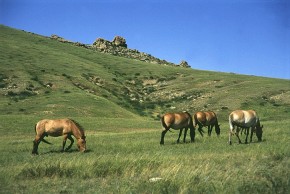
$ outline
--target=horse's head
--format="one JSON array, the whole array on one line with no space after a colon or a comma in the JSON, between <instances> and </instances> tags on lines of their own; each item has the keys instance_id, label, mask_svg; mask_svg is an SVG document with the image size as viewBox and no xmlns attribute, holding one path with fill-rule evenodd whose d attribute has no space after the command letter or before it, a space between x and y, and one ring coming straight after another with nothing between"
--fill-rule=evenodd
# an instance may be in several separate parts
<instances>
[{"instance_id":1,"label":"horse's head","mask_svg":"<svg viewBox=\"0 0 290 194\"><path fill-rule=\"evenodd\" d=\"M256 127L256 135L258 139L258 141L262 141L262 136L263 132L262 128L263 130L263 124L262 126L258 125Z\"/></svg>"},{"instance_id":2,"label":"horse's head","mask_svg":"<svg viewBox=\"0 0 290 194\"><path fill-rule=\"evenodd\" d=\"M86 150L86 143L85 136L77 140L77 145L80 151L81 152L85 152Z\"/></svg>"}]
</instances>

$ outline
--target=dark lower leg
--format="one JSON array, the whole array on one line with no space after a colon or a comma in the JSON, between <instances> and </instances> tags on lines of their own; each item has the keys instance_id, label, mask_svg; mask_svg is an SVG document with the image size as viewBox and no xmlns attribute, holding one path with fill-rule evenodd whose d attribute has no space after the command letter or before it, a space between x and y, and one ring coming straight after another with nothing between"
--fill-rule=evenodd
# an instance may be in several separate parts
<instances>
[{"instance_id":1,"label":"dark lower leg","mask_svg":"<svg viewBox=\"0 0 290 194\"><path fill-rule=\"evenodd\" d=\"M72 146L74 142L73 138L70 136L68 136L68 138L71 142L69 146L64 150L67 151L70 149L71 149Z\"/></svg>"}]
</instances>

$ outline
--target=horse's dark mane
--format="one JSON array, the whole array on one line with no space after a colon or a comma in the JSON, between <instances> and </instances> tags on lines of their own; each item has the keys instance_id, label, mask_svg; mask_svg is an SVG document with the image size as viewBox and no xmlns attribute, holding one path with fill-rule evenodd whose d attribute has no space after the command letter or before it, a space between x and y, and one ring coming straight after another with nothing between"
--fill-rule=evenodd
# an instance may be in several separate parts
<instances>
[{"instance_id":1,"label":"horse's dark mane","mask_svg":"<svg viewBox=\"0 0 290 194\"><path fill-rule=\"evenodd\" d=\"M80 130L84 131L84 128L76 121L72 119L70 119L71 121L75 123L75 124Z\"/></svg>"}]
</instances>

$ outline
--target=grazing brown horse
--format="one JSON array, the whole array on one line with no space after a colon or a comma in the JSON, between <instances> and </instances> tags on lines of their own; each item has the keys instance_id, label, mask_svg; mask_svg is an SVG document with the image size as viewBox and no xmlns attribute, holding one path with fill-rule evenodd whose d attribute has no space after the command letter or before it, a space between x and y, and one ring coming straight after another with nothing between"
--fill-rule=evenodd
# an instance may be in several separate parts
<instances>
[{"instance_id":1,"label":"grazing brown horse","mask_svg":"<svg viewBox=\"0 0 290 194\"><path fill-rule=\"evenodd\" d=\"M195 124L195 128L198 124L198 130L203 137L203 132L202 127L207 126L208 126L208 135L211 136L211 133L214 126L215 128L216 134L219 135L220 135L220 125L218 123L217 117L215 113L211 111L202 112L200 111L196 113L195 112L194 118Z\"/></svg>"},{"instance_id":2,"label":"grazing brown horse","mask_svg":"<svg viewBox=\"0 0 290 194\"><path fill-rule=\"evenodd\" d=\"M65 149L65 151L69 150L72 146L74 142L72 135L76 138L77 142L77 145L80 151L83 152L86 150L86 143L84 130L76 121L69 119L65 119L51 120L45 119L40 121L35 125L35 129L36 135L35 139L33 142L33 147L32 154L38 154L38 146L41 141L42 141L49 144L51 144L43 138L46 136L54 136L52 137L64 136L62 148L62 151L64 151L66 141L68 138L71 142L69 146Z\"/></svg>"},{"instance_id":3,"label":"grazing brown horse","mask_svg":"<svg viewBox=\"0 0 290 194\"><path fill-rule=\"evenodd\" d=\"M246 137L245 142L247 145L248 141L249 127L251 130L250 142L252 142L252 137L254 132L256 132L256 135L258 139L258 141L262 141L262 136L263 130L262 132L263 124L261 127L259 118L254 110L235 110L237 111L233 111L229 116L229 123L230 127L229 134L229 142L230 146L232 144L231 139L231 137L235 133L238 138L240 144L241 142L241 141L239 137L239 132L240 128L245 129L246 131ZM234 133L234 129L236 126L236 132Z\"/></svg>"},{"instance_id":4,"label":"grazing brown horse","mask_svg":"<svg viewBox=\"0 0 290 194\"><path fill-rule=\"evenodd\" d=\"M170 128L177 130L180 130L178 140L177 138L177 143L179 143L180 139L180 137L182 134L183 129L185 129L184 134L183 142L185 142L187 131L189 127L190 130L191 142L194 142L195 134L195 128L194 128L192 119L191 115L187 112L183 112L181 113L166 113L166 114L162 116L161 121L162 125L164 128L164 129L161 134L161 139L160 144L163 145L164 143L164 139L165 135Z\"/></svg>"}]
</instances>

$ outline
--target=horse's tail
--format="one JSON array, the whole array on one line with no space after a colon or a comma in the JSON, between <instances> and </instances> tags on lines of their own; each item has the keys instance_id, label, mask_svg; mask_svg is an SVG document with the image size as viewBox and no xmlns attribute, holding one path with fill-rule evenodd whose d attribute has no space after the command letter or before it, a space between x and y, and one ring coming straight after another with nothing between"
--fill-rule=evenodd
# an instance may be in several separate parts
<instances>
[{"instance_id":1,"label":"horse's tail","mask_svg":"<svg viewBox=\"0 0 290 194\"><path fill-rule=\"evenodd\" d=\"M197 114L194 114L194 118L195 128L198 122L197 115Z\"/></svg>"},{"instance_id":2,"label":"horse's tail","mask_svg":"<svg viewBox=\"0 0 290 194\"><path fill-rule=\"evenodd\" d=\"M197 115L198 114L194 114L194 122L195 124L194 126L195 128L198 124L199 123L201 124L199 126L203 124L198 120ZM204 133L205 133L201 127L198 127L198 130L201 135L202 137Z\"/></svg>"},{"instance_id":3,"label":"horse's tail","mask_svg":"<svg viewBox=\"0 0 290 194\"><path fill-rule=\"evenodd\" d=\"M234 128L233 122L233 118L231 117L233 117L231 113L229 116L229 123L230 129L229 130L231 134L234 134L233 130Z\"/></svg>"},{"instance_id":4,"label":"horse's tail","mask_svg":"<svg viewBox=\"0 0 290 194\"><path fill-rule=\"evenodd\" d=\"M162 127L165 129L167 129L168 127L165 122L164 120L164 116L166 115L162 115L161 118ZM168 131L172 132L169 128L168 130Z\"/></svg>"},{"instance_id":5,"label":"horse's tail","mask_svg":"<svg viewBox=\"0 0 290 194\"><path fill-rule=\"evenodd\" d=\"M164 128L167 127L164 121L164 114L161 118L161 123L163 128L164 126Z\"/></svg>"}]
</instances>

